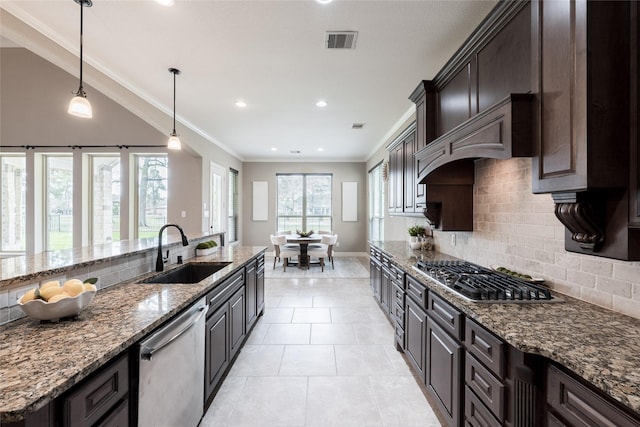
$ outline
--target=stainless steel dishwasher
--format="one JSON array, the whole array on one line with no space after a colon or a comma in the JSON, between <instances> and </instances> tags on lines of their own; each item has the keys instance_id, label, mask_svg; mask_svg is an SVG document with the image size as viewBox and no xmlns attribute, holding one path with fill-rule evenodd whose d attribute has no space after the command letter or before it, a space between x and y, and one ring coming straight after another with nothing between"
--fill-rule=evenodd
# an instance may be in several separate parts
<instances>
[{"instance_id":1,"label":"stainless steel dishwasher","mask_svg":"<svg viewBox=\"0 0 640 427\"><path fill-rule=\"evenodd\" d=\"M163 427L176 426L193 427L197 426L203 414L204 398L205 321L206 307L206 299L203 298L166 325L139 343L139 361L138 426Z\"/></svg>"}]
</instances>

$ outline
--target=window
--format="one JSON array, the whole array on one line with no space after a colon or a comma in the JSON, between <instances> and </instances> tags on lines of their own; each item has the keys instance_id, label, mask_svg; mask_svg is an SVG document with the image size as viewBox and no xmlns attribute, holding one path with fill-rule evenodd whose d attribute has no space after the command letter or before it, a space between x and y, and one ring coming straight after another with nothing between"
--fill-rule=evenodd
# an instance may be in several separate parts
<instances>
[{"instance_id":1,"label":"window","mask_svg":"<svg viewBox=\"0 0 640 427\"><path fill-rule=\"evenodd\" d=\"M228 178L229 185L228 196L228 216L227 239L228 242L235 242L239 239L237 238L238 218L238 171L230 168Z\"/></svg>"},{"instance_id":2,"label":"window","mask_svg":"<svg viewBox=\"0 0 640 427\"><path fill-rule=\"evenodd\" d=\"M104 156L94 155L90 157L91 169L91 189L90 193L91 213L91 244L99 244L120 241L120 157L112 155Z\"/></svg>"},{"instance_id":3,"label":"window","mask_svg":"<svg viewBox=\"0 0 640 427\"><path fill-rule=\"evenodd\" d=\"M382 168L384 167L382 162L370 170L368 178L369 182L369 193L368 197L369 203L369 237L371 241L379 241L384 240L384 212L385 208L384 197L384 190L385 186L383 180Z\"/></svg>"},{"instance_id":4,"label":"window","mask_svg":"<svg viewBox=\"0 0 640 427\"><path fill-rule=\"evenodd\" d=\"M0 205L0 252L25 252L26 193L26 161L24 155L20 155L12 156L3 154L0 158L0 186L1 190Z\"/></svg>"},{"instance_id":5,"label":"window","mask_svg":"<svg viewBox=\"0 0 640 427\"><path fill-rule=\"evenodd\" d=\"M167 192L168 158L166 155L136 155L136 167L138 174L138 178L136 182L137 200L137 217L136 238L153 237L157 236L158 231L162 225L166 224L167 216Z\"/></svg>"},{"instance_id":6,"label":"window","mask_svg":"<svg viewBox=\"0 0 640 427\"><path fill-rule=\"evenodd\" d=\"M46 195L45 199L46 225L46 250L53 250L73 248L73 156L51 155L45 157L45 181Z\"/></svg>"},{"instance_id":7,"label":"window","mask_svg":"<svg viewBox=\"0 0 640 427\"><path fill-rule=\"evenodd\" d=\"M277 231L296 230L332 230L332 174L277 174Z\"/></svg>"}]
</instances>

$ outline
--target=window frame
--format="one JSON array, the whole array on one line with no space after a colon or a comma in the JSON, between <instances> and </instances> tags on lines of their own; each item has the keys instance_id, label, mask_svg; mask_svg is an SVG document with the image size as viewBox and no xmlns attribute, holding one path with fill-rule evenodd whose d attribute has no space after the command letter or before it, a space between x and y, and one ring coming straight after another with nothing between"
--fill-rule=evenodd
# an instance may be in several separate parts
<instances>
[{"instance_id":1,"label":"window frame","mask_svg":"<svg viewBox=\"0 0 640 427\"><path fill-rule=\"evenodd\" d=\"M334 193L333 184L334 184L333 173L276 173L276 218L275 222L276 232L287 231L279 228L280 218L301 218L301 229L308 232L310 228L308 218L317 218L320 223L322 219L329 220L328 230L333 230L333 197ZM301 215L280 215L280 184L279 177L283 176L300 176L302 179L302 200ZM307 184L307 177L319 177L328 177L330 181L329 187L330 191L329 198L329 207L330 213L327 215L308 215L307 212L308 203Z\"/></svg>"}]
</instances>

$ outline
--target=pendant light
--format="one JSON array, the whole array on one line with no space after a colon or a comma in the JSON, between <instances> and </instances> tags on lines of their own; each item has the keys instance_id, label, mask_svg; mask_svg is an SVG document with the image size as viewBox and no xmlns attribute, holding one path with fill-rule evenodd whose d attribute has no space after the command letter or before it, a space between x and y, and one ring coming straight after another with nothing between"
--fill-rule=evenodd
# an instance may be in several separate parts
<instances>
[{"instance_id":1,"label":"pendant light","mask_svg":"<svg viewBox=\"0 0 640 427\"><path fill-rule=\"evenodd\" d=\"M181 73L179 69L173 68L169 68L169 72L173 73L173 129L171 133L168 141L167 148L173 150L181 150L181 142L176 132L175 125L175 113L176 107L175 109L176 93L176 75L179 75Z\"/></svg>"},{"instance_id":2,"label":"pendant light","mask_svg":"<svg viewBox=\"0 0 640 427\"><path fill-rule=\"evenodd\" d=\"M84 118L92 118L92 111L90 103L86 98L86 94L83 88L83 31L83 7L92 7L92 0L73 0L80 5L80 82L78 91L73 94L75 95L69 103L68 113L72 115Z\"/></svg>"}]
</instances>

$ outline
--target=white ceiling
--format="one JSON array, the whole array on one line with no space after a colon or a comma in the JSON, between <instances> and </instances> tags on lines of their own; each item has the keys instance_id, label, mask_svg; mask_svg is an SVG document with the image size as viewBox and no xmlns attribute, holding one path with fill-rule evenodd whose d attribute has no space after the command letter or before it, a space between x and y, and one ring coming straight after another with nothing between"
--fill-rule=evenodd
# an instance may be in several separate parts
<instances>
[{"instance_id":1,"label":"white ceiling","mask_svg":"<svg viewBox=\"0 0 640 427\"><path fill-rule=\"evenodd\" d=\"M312 0L262 1L175 0L173 7L164 7L151 0L94 0L93 7L84 9L84 60L163 111L172 114L173 79L168 67L178 67L183 73L177 77L177 116L181 125L190 127L245 161L364 161L373 154L414 108L408 97L420 80L433 78L495 4L495 0L453 1L381 1L335 0L325 6ZM79 6L72 0L1 0L1 7L77 56L79 51ZM328 50L324 48L325 31L359 31L355 50ZM241 110L233 104L241 99L249 105ZM352 130L352 123L365 123L363 130ZM329 104L320 109L315 104L321 98ZM165 132L170 133L172 125L168 119Z\"/></svg>"}]
</instances>

